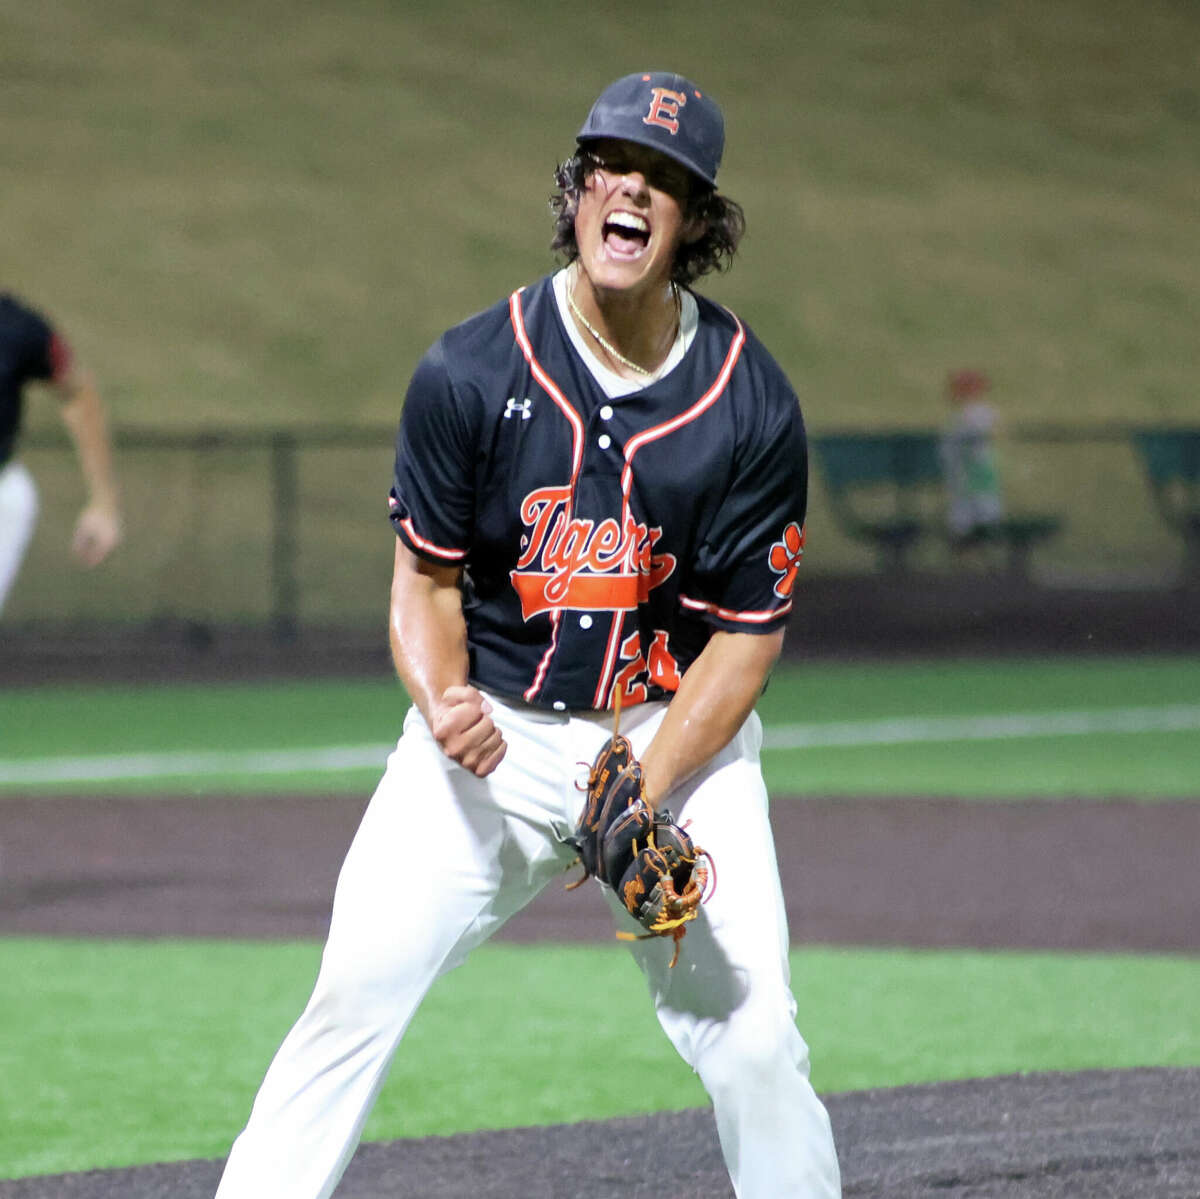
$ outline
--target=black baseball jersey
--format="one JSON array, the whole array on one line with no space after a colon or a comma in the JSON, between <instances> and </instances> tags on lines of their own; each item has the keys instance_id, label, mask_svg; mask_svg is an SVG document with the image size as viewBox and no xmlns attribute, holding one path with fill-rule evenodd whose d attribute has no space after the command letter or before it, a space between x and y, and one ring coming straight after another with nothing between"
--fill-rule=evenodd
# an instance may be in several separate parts
<instances>
[{"instance_id":1,"label":"black baseball jersey","mask_svg":"<svg viewBox=\"0 0 1200 1199\"><path fill-rule=\"evenodd\" d=\"M436 563L462 565L471 682L489 691L556 709L606 709L619 685L626 704L669 695L716 629L768 633L786 624L802 545L807 491L807 449L799 402L781 369L738 317L698 295L698 330L684 357L670 372L627 397L608 398L567 337L550 276L448 331L428 351L413 374L400 422L390 507L395 531L412 551Z\"/></svg>"},{"instance_id":2,"label":"black baseball jersey","mask_svg":"<svg viewBox=\"0 0 1200 1199\"><path fill-rule=\"evenodd\" d=\"M22 419L24 385L31 380L47 380L61 377L67 368L69 356L66 344L44 317L8 294L0 294L0 466L12 458Z\"/></svg>"}]
</instances>

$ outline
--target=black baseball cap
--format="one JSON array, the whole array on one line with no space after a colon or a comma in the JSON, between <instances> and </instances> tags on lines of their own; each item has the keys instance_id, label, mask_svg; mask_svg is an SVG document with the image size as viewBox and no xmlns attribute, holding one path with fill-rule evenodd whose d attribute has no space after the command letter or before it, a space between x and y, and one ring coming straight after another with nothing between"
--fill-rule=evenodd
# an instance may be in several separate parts
<instances>
[{"instance_id":1,"label":"black baseball cap","mask_svg":"<svg viewBox=\"0 0 1200 1199\"><path fill-rule=\"evenodd\" d=\"M623 77L607 87L595 102L576 138L579 144L607 138L624 140L653 148L680 163L710 186L715 187L724 144L724 118L717 102L683 76L668 72L640 72Z\"/></svg>"}]
</instances>

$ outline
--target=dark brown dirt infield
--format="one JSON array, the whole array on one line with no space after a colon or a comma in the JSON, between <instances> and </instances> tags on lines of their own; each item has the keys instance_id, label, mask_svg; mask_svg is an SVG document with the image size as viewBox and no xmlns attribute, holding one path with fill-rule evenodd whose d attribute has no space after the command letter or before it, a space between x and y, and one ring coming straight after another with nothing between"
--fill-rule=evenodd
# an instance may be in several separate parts
<instances>
[{"instance_id":1,"label":"dark brown dirt infield","mask_svg":"<svg viewBox=\"0 0 1200 1199\"><path fill-rule=\"evenodd\" d=\"M1134 1071L1019 1076L825 1096L839 1145L846 1199L1195 1199L1200 1193L1200 1139L1194 1121L1200 1102L1200 1070ZM708 1111L694 1110L651 1117L363 1145L337 1191L337 1199L727 1199L732 1195L719 1155L712 1118ZM0 1199L211 1199L220 1175L221 1161L194 1161L0 1183Z\"/></svg>"},{"instance_id":2,"label":"dark brown dirt infield","mask_svg":"<svg viewBox=\"0 0 1200 1199\"><path fill-rule=\"evenodd\" d=\"M1200 949L1200 874L1193 866L1200 835L1200 803L809 798L774 802L773 818L794 941L821 943L1196 952ZM218 799L171 797L0 799L0 935L321 937L325 930L333 882L366 800L337 797ZM1143 1070L1015 1077L827 1096L843 1161L846 1196L955 1199L1200 1198L1200 1070ZM619 1121L362 1146L338 1194L339 1199L517 1199L640 1199L665 1193L642 1165L647 1144L677 1193L702 1199L730 1194L708 1111L692 1111ZM0 1182L0 1199L197 1199L213 1194L221 1163L201 1161ZM499 935L516 940L591 940L611 937L609 916L597 896L552 887Z\"/></svg>"},{"instance_id":3,"label":"dark brown dirt infield","mask_svg":"<svg viewBox=\"0 0 1200 1199\"><path fill-rule=\"evenodd\" d=\"M1200 802L974 801L911 798L863 799L776 799L771 812L794 942L870 945L955 946L1200 952L1200 872L1194 868L1200 837ZM366 802L364 797L211 798L182 796L161 798L0 798L0 933L102 936L323 937L336 874ZM611 919L597 896L552 886L499 934L514 940L592 940L612 937Z\"/></svg>"}]
</instances>

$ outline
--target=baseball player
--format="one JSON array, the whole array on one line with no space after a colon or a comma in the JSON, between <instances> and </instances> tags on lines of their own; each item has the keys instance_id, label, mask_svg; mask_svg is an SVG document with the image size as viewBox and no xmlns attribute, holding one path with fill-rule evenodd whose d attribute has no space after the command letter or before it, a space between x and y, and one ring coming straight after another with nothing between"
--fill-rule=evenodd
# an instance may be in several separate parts
<instances>
[{"instance_id":1,"label":"baseball player","mask_svg":"<svg viewBox=\"0 0 1200 1199\"><path fill-rule=\"evenodd\" d=\"M636 772L636 808L648 819L672 812L713 864L717 881L677 939L645 933L613 886L588 887L606 897L645 975L661 1026L710 1094L728 1174L740 1199L839 1196L839 1167L826 1111L813 1091L789 982L787 927L759 759L762 729L753 708L781 649L803 537L807 478L805 438L798 401L784 374L741 320L688 287L702 273L728 265L744 226L740 208L715 190L725 128L714 98L678 74L648 71L617 80L600 95L577 136L577 152L557 172L555 245L567 265L445 333L417 365L401 416L390 505L396 540L389 629L395 665L414 704L340 873L320 972L309 1004L276 1055L225 1168L219 1199L308 1198L332 1194L410 1019L432 984L569 868L580 849L581 807L599 772L582 770L612 741L614 705ZM560 1194L583 1193L563 1179Z\"/></svg>"},{"instance_id":2,"label":"baseball player","mask_svg":"<svg viewBox=\"0 0 1200 1199\"><path fill-rule=\"evenodd\" d=\"M62 401L60 414L75 444L89 498L77 519L72 546L77 558L87 567L98 565L122 539L122 524L104 408L91 375L77 364L65 339L44 317L9 294L0 294L0 612L17 575L38 518L38 494L30 472L15 456L27 383L43 382L51 386Z\"/></svg>"},{"instance_id":3,"label":"baseball player","mask_svg":"<svg viewBox=\"0 0 1200 1199\"><path fill-rule=\"evenodd\" d=\"M953 548L963 550L987 540L1005 515L998 467L996 443L997 413L986 397L991 385L987 375L975 370L957 370L948 376L945 390L953 413L942 434L939 447L947 491L947 520Z\"/></svg>"}]
</instances>

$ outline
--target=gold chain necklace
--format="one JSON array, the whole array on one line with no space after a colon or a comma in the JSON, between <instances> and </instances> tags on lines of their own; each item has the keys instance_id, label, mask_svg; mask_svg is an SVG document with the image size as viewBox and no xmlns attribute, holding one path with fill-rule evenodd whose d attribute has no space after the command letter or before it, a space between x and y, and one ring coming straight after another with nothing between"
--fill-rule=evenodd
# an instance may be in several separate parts
<instances>
[{"instance_id":1,"label":"gold chain necklace","mask_svg":"<svg viewBox=\"0 0 1200 1199\"><path fill-rule=\"evenodd\" d=\"M650 378L655 372L645 368L621 354L588 320L581 311L573 299L573 284L569 281L566 291L569 306L582 325L595 339L605 351L618 361L641 376ZM672 289L677 311L677 322L681 306L677 286L672 282Z\"/></svg>"}]
</instances>

